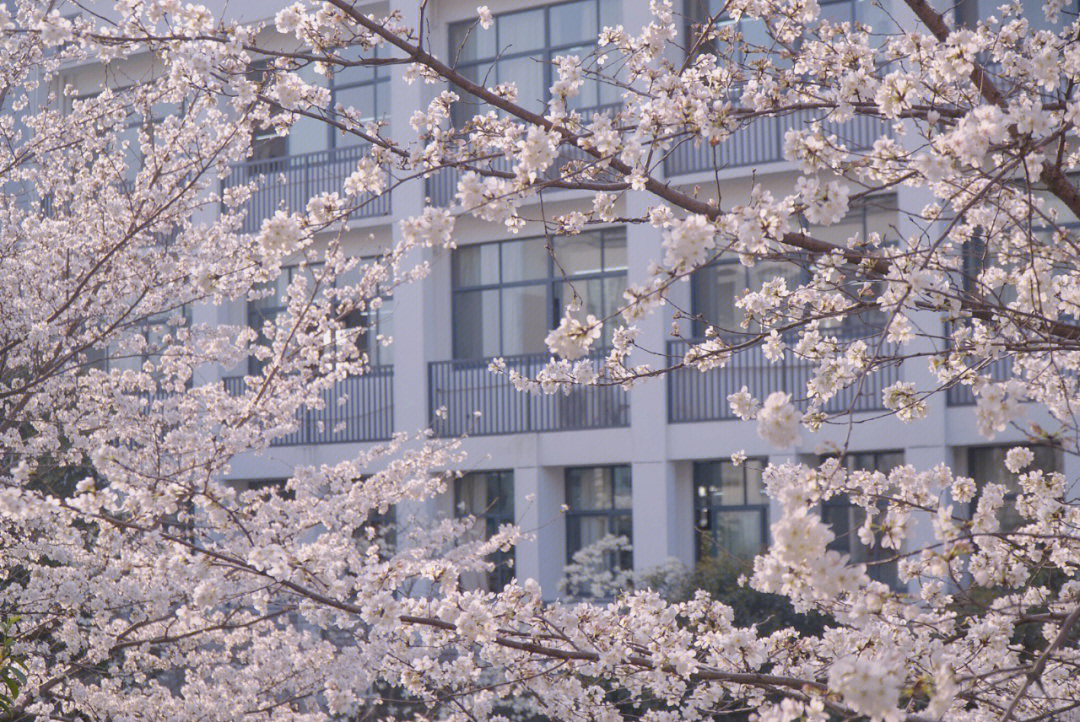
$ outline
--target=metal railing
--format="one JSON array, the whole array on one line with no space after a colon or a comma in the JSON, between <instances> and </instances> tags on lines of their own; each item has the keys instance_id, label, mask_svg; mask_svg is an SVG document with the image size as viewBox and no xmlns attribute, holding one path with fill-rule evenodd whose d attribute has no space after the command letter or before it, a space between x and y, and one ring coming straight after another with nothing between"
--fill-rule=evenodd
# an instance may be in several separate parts
<instances>
[{"instance_id":1,"label":"metal railing","mask_svg":"<svg viewBox=\"0 0 1080 722\"><path fill-rule=\"evenodd\" d=\"M807 382L814 376L814 365L787 348L779 361L773 363L765 357L762 346L758 344L734 354L726 366L702 372L692 368L678 369L668 374L668 420L672 423L736 419L726 398L746 386L753 397L763 400L776 390L790 393L797 407L805 409L808 405ZM883 409L882 391L900 379L898 364L889 363L877 367L829 399L822 407L828 413L873 411ZM868 338L869 332L864 329L822 331L824 336L835 336L841 343L867 337L867 344L873 349L878 340ZM693 342L686 340L668 341L667 353L674 360L682 359ZM880 352L887 356L896 350L896 344L884 343Z\"/></svg>"},{"instance_id":2,"label":"metal railing","mask_svg":"<svg viewBox=\"0 0 1080 722\"><path fill-rule=\"evenodd\" d=\"M820 119L822 128L826 135L833 134L850 149L863 149L871 147L878 138L891 135L891 125L889 121L867 116L857 115L847 121L839 123L824 119L824 110L801 110L781 116L764 116L753 119L715 147L703 142L688 140L674 147L665 160L665 172L668 177L719 169L750 166L783 161L784 137L788 129L807 129L813 121Z\"/></svg>"},{"instance_id":3,"label":"metal railing","mask_svg":"<svg viewBox=\"0 0 1080 722\"><path fill-rule=\"evenodd\" d=\"M446 167L433 172L425 180L425 193L433 205L443 207L451 205L454 201L458 182L462 174L461 169ZM562 145L558 150L558 157L554 165L545 176L555 178L571 160L592 160L591 156L581 149ZM477 167L509 173L513 171L514 161L504 156L488 161L477 162ZM592 122L592 114L610 112L620 109L622 104L610 104L578 110L585 122Z\"/></svg>"},{"instance_id":4,"label":"metal railing","mask_svg":"<svg viewBox=\"0 0 1080 722\"><path fill-rule=\"evenodd\" d=\"M976 401L971 385L956 384L946 389L946 406L963 406L974 405ZM1013 357L1005 357L994 361L977 373L984 376L988 375L993 381L1003 381L1011 378L1013 370Z\"/></svg>"},{"instance_id":5,"label":"metal railing","mask_svg":"<svg viewBox=\"0 0 1080 722\"><path fill-rule=\"evenodd\" d=\"M244 232L256 232L266 218L272 217L277 210L285 208L295 212L304 210L310 198L324 192L341 192L344 181L356 170L358 161L370 152L370 143L341 148L249 161L234 165L230 176L222 182L222 190L247 183L262 176L263 180L247 203L247 213L242 228ZM360 197L356 217L379 217L390 213L390 194L386 192L380 195L366 194Z\"/></svg>"},{"instance_id":6,"label":"metal railing","mask_svg":"<svg viewBox=\"0 0 1080 722\"><path fill-rule=\"evenodd\" d=\"M271 442L271 446L308 445L349 442L375 441L389 439L393 431L393 366L377 366L364 375L350 377L337 383L323 394L323 409L302 409L297 430ZM239 395L245 388L243 377L228 377L223 379L227 391Z\"/></svg>"},{"instance_id":7,"label":"metal railing","mask_svg":"<svg viewBox=\"0 0 1080 722\"><path fill-rule=\"evenodd\" d=\"M629 398L625 389L615 386L576 387L567 395L560 391L554 394L535 394L515 389L506 376L489 371L490 359L440 361L429 363L429 406L435 432L440 436L483 435L624 427L629 424ZM551 358L547 353L504 357L507 368L534 378ZM593 354L592 359L598 366L603 354ZM445 417L435 413L445 408Z\"/></svg>"}]
</instances>

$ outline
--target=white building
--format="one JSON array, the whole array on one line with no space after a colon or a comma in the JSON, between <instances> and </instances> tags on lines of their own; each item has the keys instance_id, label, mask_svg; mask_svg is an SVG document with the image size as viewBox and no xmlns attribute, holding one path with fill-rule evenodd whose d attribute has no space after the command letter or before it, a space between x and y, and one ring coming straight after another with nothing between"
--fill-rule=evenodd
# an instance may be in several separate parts
<instances>
[{"instance_id":1,"label":"white building","mask_svg":"<svg viewBox=\"0 0 1080 722\"><path fill-rule=\"evenodd\" d=\"M883 416L881 390L901 377L927 389L933 382L922 361L882 369L828 405L830 409L856 408L852 421L803 435L795 450L771 449L752 425L734 420L725 397L745 384L760 399L773 390L804 391L807 367L790 357L774 367L757 350L738 354L728 367L708 372L682 371L627 391L610 388L583 389L568 396L525 396L486 370L491 357L502 356L512 368L535 370L548 359L542 338L556 322L572 285L588 309L610 309L620 299L624 282L645 279L649 261L659 256L660 238L650 227L616 225L555 244L555 254L571 285L553 263L535 226L513 236L468 216L457 219L457 251L429 250L414 259L431 263L426 281L398 290L377 318L357 319L395 338L392 347L374 350L375 373L342 384L349 402L306 415L296 432L266 451L236 461L233 478L245 481L285 479L299 465L333 463L397 431L414 432L432 425L440 435L470 434L465 444L472 474L438 503L408 513L451 514L462 508L486 513L489 524L515 520L534 537L515 550L513 574L538 579L552 595L571 552L608 532L632 537L634 568L644 570L673 557L690 564L707 552L745 556L767 544L769 518L776 513L763 494L756 462L811 459L847 443L849 464L874 469L907 462L923 470L942 463L986 477L1004 474L999 454L1022 438L1017 431L1001 434L991 446L976 434L970 388L956 388L932 397L928 420L909 426ZM551 82L549 60L559 54L588 51L601 27L620 23L633 30L649 21L646 0L576 0L547 4L533 0L486 0L497 19L491 31L474 31L457 54L465 26L475 22L477 0L429 1L426 16L434 51L490 85L513 79L522 98L542 98ZM257 145L255 159L233 171L237 181L265 173L268 182L251 203L251 229L283 203L297 207L317 192L338 189L364 149L315 121L300 121L287 139L269 138ZM721 192L725 207L746 199L754 182L781 188L793 170L781 154L783 130L818 117L810 113L761 121L716 149L688 144L674 149L663 168L671 184L699 187L705 197ZM337 75L333 101L365 108L389 120L393 137L400 141L411 114L442 88L404 81L404 66ZM428 198L442 205L452 200L454 171L442 171L430 179L407 182L371 205L350 226L348 245L359 255L373 255L394 240L399 220L419 213ZM778 268L715 265L678 289L673 306L720 321L732 315L734 294L777 273ZM845 223L820 231L831 238L857 230L901 235L907 221L895 210L922 208L924 200L902 188L855 208ZM270 300L256 304L194 309L194 320L255 325L275 308ZM680 357L684 342L671 340L671 308L643 322L640 345ZM867 0L822 1L823 14L877 22L884 16ZM845 548L859 558L869 554L854 537L855 513L840 504L827 509ZM854 146L873 141L887 126L866 118L827 127ZM248 21L270 20L284 0L230 3L229 11ZM588 201L584 193L545 192L548 216ZM652 201L643 193L629 192L620 200L622 215L641 215ZM587 87L581 108L618 103L617 91ZM753 462L738 469L727 460L742 449ZM417 1L393 2L414 19ZM1042 464L1073 464L1050 451ZM699 332L686 320L678 322L685 337ZM663 365L663 360L642 353L636 362ZM372 3L370 12L386 11L387 3Z\"/></svg>"}]
</instances>

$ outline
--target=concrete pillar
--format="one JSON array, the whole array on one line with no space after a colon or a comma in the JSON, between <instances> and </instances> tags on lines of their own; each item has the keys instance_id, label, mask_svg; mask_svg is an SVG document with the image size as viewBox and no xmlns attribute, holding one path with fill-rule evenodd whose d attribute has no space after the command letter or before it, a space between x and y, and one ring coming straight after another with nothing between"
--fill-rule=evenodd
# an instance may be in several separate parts
<instances>
[{"instance_id":1,"label":"concrete pillar","mask_svg":"<svg viewBox=\"0 0 1080 722\"><path fill-rule=\"evenodd\" d=\"M940 464L952 465L953 455L948 447L939 444L937 445L916 446L905 448L905 463L914 466L917 472L928 471ZM934 541L932 518L931 514L924 512L916 512L912 515L910 528L904 551L914 551L932 545ZM913 594L919 594L919 582L916 578L909 582L908 591ZM935 440L939 441L944 437L939 437Z\"/></svg>"},{"instance_id":2,"label":"concrete pillar","mask_svg":"<svg viewBox=\"0 0 1080 722\"><path fill-rule=\"evenodd\" d=\"M514 471L514 495L515 517L523 533L531 537L519 543L515 551L515 576L520 580L533 579L541 583L544 599L552 599L558 596L558 582L563 572L566 552L565 541L565 519L561 509L566 494L562 467L518 467Z\"/></svg>"}]
</instances>

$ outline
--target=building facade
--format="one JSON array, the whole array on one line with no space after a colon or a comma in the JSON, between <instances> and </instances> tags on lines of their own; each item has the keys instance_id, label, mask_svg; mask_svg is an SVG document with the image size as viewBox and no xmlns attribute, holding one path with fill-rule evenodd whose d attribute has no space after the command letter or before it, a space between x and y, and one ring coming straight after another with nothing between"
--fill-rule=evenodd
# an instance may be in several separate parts
<instances>
[{"instance_id":1,"label":"building facade","mask_svg":"<svg viewBox=\"0 0 1080 722\"><path fill-rule=\"evenodd\" d=\"M742 564L769 543L769 524L779 510L764 494L760 468L766 463L814 461L846 445L848 467L886 470L903 462L923 469L946 463L959 472L1002 476L1001 451L1023 440L1013 429L990 444L976 433L970 387L953 388L930 399L928 418L909 427L884 413L880 391L901 378L927 389L936 383L920 360L879 370L829 403L828 410L854 409L853 421L803 433L796 449L772 449L750 425L733 418L726 396L746 385L758 399L775 390L804 391L810 367L792 356L771 365L758 349L739 353L727 367L706 372L680 371L631 389L590 388L553 396L521 394L487 368L495 356L524 373L534 373L549 359L543 340L573 293L597 316L616 308L626 283L646 280L650 261L661 256L659 234L648 226L615 224L554 243L554 261L538 224L510 237L502 228L462 215L456 222L456 250L418 250L412 260L431 265L425 281L397 289L380 310L354 320L367 334L373 373L340 383L323 410L304 413L296 431L264 451L235 461L231 477L246 484L286 478L299 466L332 463L397 433L433 428L439 436L466 435L467 474L439 500L396 512L399 526L434 515L476 514L475 535L514 520L530 535L488 579L473 584L497 586L511 576L538 579L551 597L572 552L610 533L630 538L633 551L612 556L611 563L646 570L673 558L690 565L707 556L723 556ZM531 0L488 0L496 20L491 30L466 32L476 17L475 0L428 3L426 14L434 49L470 77L517 82L520 98L543 98L552 82L550 60L557 55L588 52L603 25L638 28L649 21L645 0L573 0L544 4ZM867 117L839 124L807 113L761 120L716 148L688 143L672 149L662 169L669 183L723 196L725 207L746 200L755 182L788 194L794 167L782 158L783 132L816 119L854 147L867 145L891 127ZM300 121L286 139L267 134L225 184L265 178L248 207L250 231L280 207L300 208L315 193L338 189L366 148L317 121ZM373 255L396 241L401 220L419 213L427 203L448 204L454 199L454 170L406 183L367 204L349 227L346 244L356 255ZM330 83L334 102L366 108L397 130L442 87L406 82L402 65L337 75ZM673 305L722 322L735 317L734 296L790 269L718 263L676 289ZM901 188L863 202L840 224L815 231L834 240L858 232L900 237L907 231L904 209L919 209L927 200L917 191ZM883 581L897 583L883 550L861 546L854 534L862 517L841 499L822 510L838 534L837 548L870 563ZM687 343L671 339L671 311L644 319L638 343L662 355L640 354L633 362L663 365L663 354L679 360ZM193 321L258 325L281 307L272 296L257 303L191 309ZM869 0L821 3L829 18L885 22ZM544 211L550 217L591 202L586 193L545 192ZM618 92L596 84L584 88L578 108L601 110L619 102ZM230 11L252 22L271 19L279 3L230 3ZM630 191L620 198L619 216L643 215L653 202L645 193ZM1073 459L1048 451L1039 461L1078 476ZM230 385L256 366L212 371ZM689 0L682 11L691 16L711 3ZM414 18L417 0L392 3ZM846 338L864 332L855 324L834 330ZM679 321L685 338L702 332L691 323ZM741 450L750 461L735 467L729 459ZM394 337L389 348L376 342L379 335ZM373 3L370 12L385 11L386 3ZM465 99L455 113L472 111ZM90 73L79 82L94 86Z\"/></svg>"}]
</instances>

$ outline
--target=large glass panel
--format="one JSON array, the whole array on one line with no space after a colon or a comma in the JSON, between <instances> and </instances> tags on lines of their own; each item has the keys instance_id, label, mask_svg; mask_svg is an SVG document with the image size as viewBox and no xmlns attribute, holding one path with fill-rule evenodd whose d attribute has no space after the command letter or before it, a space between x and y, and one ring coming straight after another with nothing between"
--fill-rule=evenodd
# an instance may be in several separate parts
<instances>
[{"instance_id":1,"label":"large glass panel","mask_svg":"<svg viewBox=\"0 0 1080 722\"><path fill-rule=\"evenodd\" d=\"M596 24L597 16L595 0L581 0L576 2L558 4L549 8L549 47L556 47L585 42L595 42L599 31Z\"/></svg>"},{"instance_id":2,"label":"large glass panel","mask_svg":"<svg viewBox=\"0 0 1080 722\"><path fill-rule=\"evenodd\" d=\"M541 60L535 57L528 56L499 61L497 68L497 82L503 83L512 82L516 84L518 92L518 100L524 107L537 107L548 96L548 85L545 80L545 65Z\"/></svg>"},{"instance_id":3,"label":"large glass panel","mask_svg":"<svg viewBox=\"0 0 1080 722\"><path fill-rule=\"evenodd\" d=\"M609 521L607 515L595 516L583 515L585 516L568 516L566 520L567 532L567 553L568 559L572 559L573 554L601 540L609 534Z\"/></svg>"},{"instance_id":4,"label":"large glass panel","mask_svg":"<svg viewBox=\"0 0 1080 722\"><path fill-rule=\"evenodd\" d=\"M545 25L544 8L540 8L533 10L510 13L497 17L499 52L514 54L543 49L546 43L546 39L543 32Z\"/></svg>"},{"instance_id":5,"label":"large glass panel","mask_svg":"<svg viewBox=\"0 0 1080 722\"><path fill-rule=\"evenodd\" d=\"M493 30L484 31L472 21L451 24L449 50L451 59L459 63L465 63L478 60L494 58L497 53L496 48L496 34Z\"/></svg>"},{"instance_id":6,"label":"large glass panel","mask_svg":"<svg viewBox=\"0 0 1080 722\"><path fill-rule=\"evenodd\" d=\"M607 473L609 469L602 467L568 468L566 472L567 485L566 492L568 506L571 511L606 510L611 508L613 497L611 481Z\"/></svg>"},{"instance_id":7,"label":"large glass panel","mask_svg":"<svg viewBox=\"0 0 1080 722\"><path fill-rule=\"evenodd\" d=\"M453 257L454 284L456 288L483 285L493 285L499 283L499 244L489 243L464 246L455 250Z\"/></svg>"},{"instance_id":8,"label":"large glass panel","mask_svg":"<svg viewBox=\"0 0 1080 722\"><path fill-rule=\"evenodd\" d=\"M543 353L548 349L544 340L549 330L549 318L545 311L549 302L547 293L548 284L531 284L504 288L502 292L502 355L511 355Z\"/></svg>"},{"instance_id":9,"label":"large glass panel","mask_svg":"<svg viewBox=\"0 0 1080 722\"><path fill-rule=\"evenodd\" d=\"M506 283L547 278L549 273L549 255L546 248L544 239L540 238L520 240L502 243L502 281Z\"/></svg>"},{"instance_id":10,"label":"large glass panel","mask_svg":"<svg viewBox=\"0 0 1080 722\"><path fill-rule=\"evenodd\" d=\"M764 484L762 476L763 464L756 463L749 465L744 462L743 467L746 477L746 488L747 504L756 504L767 505L769 500L765 492Z\"/></svg>"},{"instance_id":11,"label":"large glass panel","mask_svg":"<svg viewBox=\"0 0 1080 722\"><path fill-rule=\"evenodd\" d=\"M718 550L742 560L749 560L764 551L763 528L763 512L759 509L747 509L745 510L719 510L714 513L712 518L713 540Z\"/></svg>"},{"instance_id":12,"label":"large glass panel","mask_svg":"<svg viewBox=\"0 0 1080 722\"><path fill-rule=\"evenodd\" d=\"M629 466L617 466L610 469L613 480L614 489L613 506L617 509L632 509L632 496L631 471Z\"/></svg>"},{"instance_id":13,"label":"large glass panel","mask_svg":"<svg viewBox=\"0 0 1080 722\"><path fill-rule=\"evenodd\" d=\"M462 292L455 295L453 312L454 320L454 352L456 358L480 358L496 356L500 354L500 323L499 290Z\"/></svg>"},{"instance_id":14,"label":"large glass panel","mask_svg":"<svg viewBox=\"0 0 1080 722\"><path fill-rule=\"evenodd\" d=\"M603 269L602 260L602 236L598 233L584 233L579 235L556 238L554 244L556 267L555 271L557 275L561 273L571 277L576 275L600 273Z\"/></svg>"}]
</instances>

